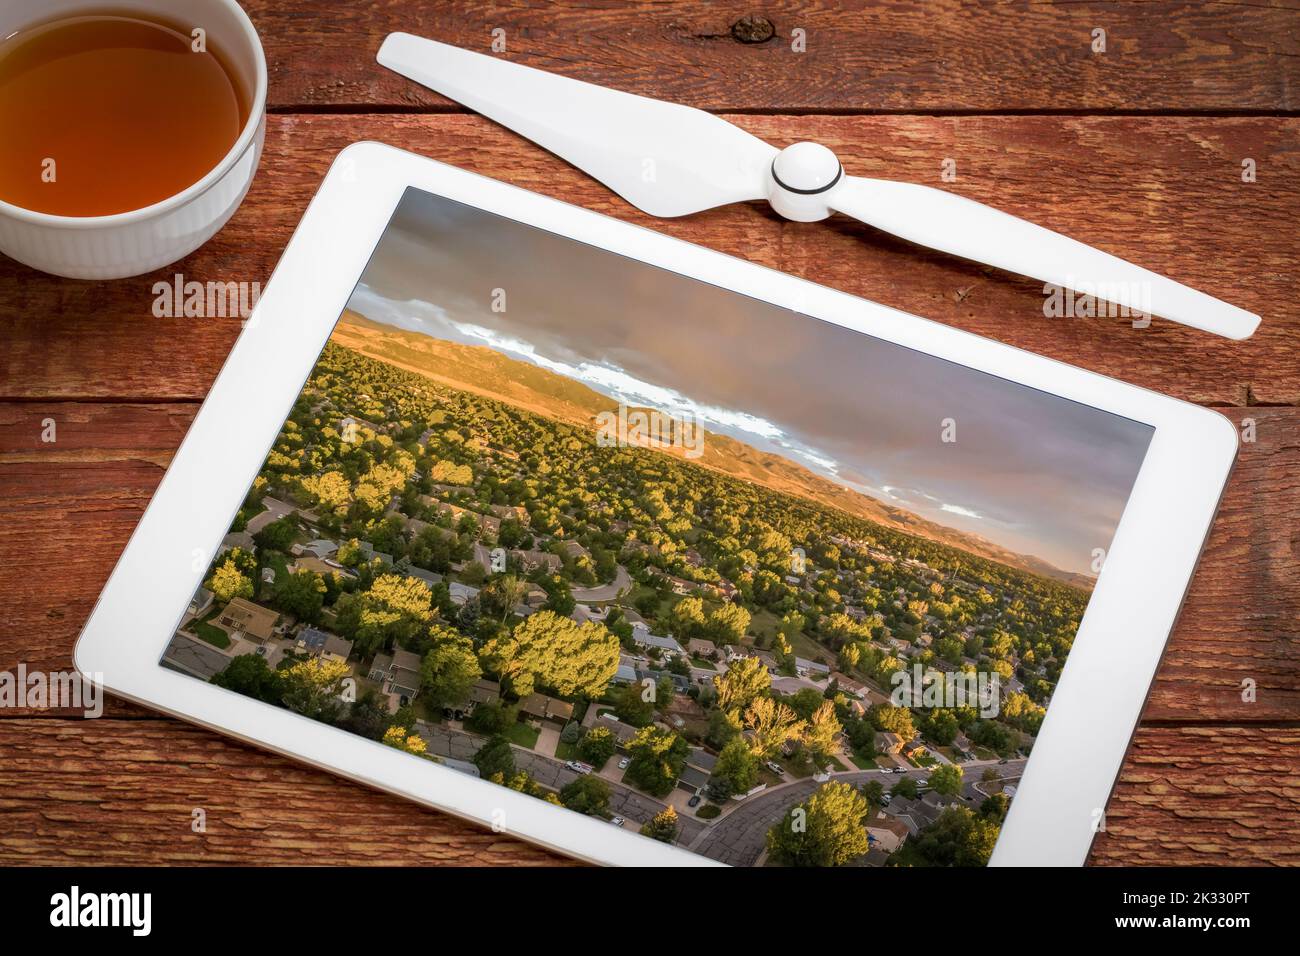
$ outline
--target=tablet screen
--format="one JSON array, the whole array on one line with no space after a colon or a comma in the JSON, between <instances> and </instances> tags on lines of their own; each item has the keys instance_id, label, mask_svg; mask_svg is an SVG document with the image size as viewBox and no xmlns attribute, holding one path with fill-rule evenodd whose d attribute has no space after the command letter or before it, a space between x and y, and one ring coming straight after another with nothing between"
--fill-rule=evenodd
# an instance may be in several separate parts
<instances>
[{"instance_id":1,"label":"tablet screen","mask_svg":"<svg viewBox=\"0 0 1300 956\"><path fill-rule=\"evenodd\" d=\"M414 189L404 197L162 658L162 665L534 797L726 863L741 865L984 865L990 856L1153 433L1147 426Z\"/></svg>"}]
</instances>

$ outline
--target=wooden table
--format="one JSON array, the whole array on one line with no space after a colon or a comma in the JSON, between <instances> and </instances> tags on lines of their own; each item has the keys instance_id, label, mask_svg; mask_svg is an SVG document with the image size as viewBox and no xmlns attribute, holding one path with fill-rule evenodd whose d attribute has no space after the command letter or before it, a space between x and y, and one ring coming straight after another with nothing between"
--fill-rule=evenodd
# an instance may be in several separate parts
<instances>
[{"instance_id":1,"label":"wooden table","mask_svg":"<svg viewBox=\"0 0 1300 956\"><path fill-rule=\"evenodd\" d=\"M355 140L377 139L956 326L1254 421L1256 441L1245 445L1092 855L1096 864L1300 864L1300 273L1300 13L1280 5L1187 2L964 4L949 0L863 4L690 2L554 6L548 2L452 3L245 0L265 42L272 83L263 167L248 200L227 228L196 255L154 275L109 283L64 282L0 260L0 668L70 669L70 651L91 607L239 331L238 320L154 319L152 284L177 272L200 281L265 281L336 150ZM810 226L781 221L764 204L730 207L675 221L652 221L545 152L376 66L373 57L384 35L398 28L485 50L499 27L512 60L719 112L778 146L806 138L830 145L851 172L940 185L1062 230L1263 315L1254 338L1236 344L1161 322L1139 332L1120 319L1045 319L1041 285L917 248L842 218ZM115 701L93 722L59 711L0 711L0 863L554 863L556 856ZM206 810L207 833L191 832L193 809ZM956 160L957 181L940 183L943 160ZM57 422L57 443L41 442L42 421ZM806 52L791 50L793 30L805 30ZM1244 160L1253 159L1258 181L1242 182ZM1093 52L1095 28L1106 30L1105 52Z\"/></svg>"}]
</instances>

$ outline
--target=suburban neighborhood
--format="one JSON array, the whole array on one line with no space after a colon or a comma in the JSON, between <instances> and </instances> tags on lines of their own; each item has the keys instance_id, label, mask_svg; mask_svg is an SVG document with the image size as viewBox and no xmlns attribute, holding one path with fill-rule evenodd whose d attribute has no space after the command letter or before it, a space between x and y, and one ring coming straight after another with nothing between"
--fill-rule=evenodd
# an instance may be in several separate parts
<instances>
[{"instance_id":1,"label":"suburban neighborhood","mask_svg":"<svg viewBox=\"0 0 1300 956\"><path fill-rule=\"evenodd\" d=\"M727 461L698 464L654 447L601 447L581 423L547 410L544 379L529 402L503 402L491 382L456 382L418 370L399 332L385 339L365 319L348 316L328 344L164 653L163 666L359 734L391 748L734 865L977 866L987 862L1089 597L1085 587L1018 568L731 473ZM899 700L900 679L924 672L938 682L982 674L997 686L995 701Z\"/></svg>"}]
</instances>

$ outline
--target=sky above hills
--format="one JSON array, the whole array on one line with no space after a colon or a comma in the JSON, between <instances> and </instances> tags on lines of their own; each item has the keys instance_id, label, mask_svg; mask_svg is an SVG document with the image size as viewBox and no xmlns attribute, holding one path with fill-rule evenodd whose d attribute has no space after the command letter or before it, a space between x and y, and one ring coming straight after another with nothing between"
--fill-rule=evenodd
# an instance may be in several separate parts
<instances>
[{"instance_id":1,"label":"sky above hills","mask_svg":"<svg viewBox=\"0 0 1300 956\"><path fill-rule=\"evenodd\" d=\"M412 189L402 202L349 304L375 322L465 344L482 345L575 380L618 401L695 416L704 427L784 457L846 487L1073 572L1091 574L1092 549L1108 547L1152 434L1146 426L640 263ZM942 442L943 421L956 420L956 442Z\"/></svg>"}]
</instances>

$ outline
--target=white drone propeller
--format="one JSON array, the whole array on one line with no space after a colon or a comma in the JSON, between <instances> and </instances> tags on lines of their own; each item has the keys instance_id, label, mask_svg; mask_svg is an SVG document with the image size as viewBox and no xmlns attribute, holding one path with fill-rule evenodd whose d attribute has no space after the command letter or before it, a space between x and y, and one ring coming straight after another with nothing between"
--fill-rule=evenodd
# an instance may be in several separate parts
<instances>
[{"instance_id":1,"label":"white drone propeller","mask_svg":"<svg viewBox=\"0 0 1300 956\"><path fill-rule=\"evenodd\" d=\"M735 202L766 198L780 215L795 221L816 222L838 211L912 242L1100 298L1144 314L1152 314L1236 340L1251 336L1260 321L1258 316L1055 232L949 192L909 183L847 176L833 152L817 143L801 142L780 150L718 117L701 110L610 89L406 34L389 35L377 56L382 65L471 108L536 143L594 177L639 209L658 217L676 217Z\"/></svg>"}]
</instances>

